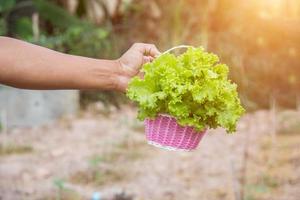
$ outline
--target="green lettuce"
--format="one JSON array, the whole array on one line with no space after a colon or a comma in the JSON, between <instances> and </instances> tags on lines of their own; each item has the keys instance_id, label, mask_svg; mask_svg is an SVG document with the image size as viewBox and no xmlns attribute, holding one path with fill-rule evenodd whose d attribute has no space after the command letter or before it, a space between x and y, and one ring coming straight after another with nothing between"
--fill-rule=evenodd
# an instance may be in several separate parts
<instances>
[{"instance_id":1,"label":"green lettuce","mask_svg":"<svg viewBox=\"0 0 300 200\"><path fill-rule=\"evenodd\" d=\"M161 55L152 62L144 65L142 69L144 75L143 79L137 76L131 79L127 92L127 96L132 100L138 103L139 109L138 119L143 120L146 118L155 118L159 113L168 114L176 118L179 124L183 126L191 126L200 131L206 128L212 128L223 127L229 132L235 132L237 121L244 112L244 108L241 105L237 90L237 85L231 82L228 78L228 74L229 70L227 65L219 63L219 58L214 54L205 52L203 48L198 48L190 47L186 52L179 56L168 53Z\"/></svg>"}]
</instances>

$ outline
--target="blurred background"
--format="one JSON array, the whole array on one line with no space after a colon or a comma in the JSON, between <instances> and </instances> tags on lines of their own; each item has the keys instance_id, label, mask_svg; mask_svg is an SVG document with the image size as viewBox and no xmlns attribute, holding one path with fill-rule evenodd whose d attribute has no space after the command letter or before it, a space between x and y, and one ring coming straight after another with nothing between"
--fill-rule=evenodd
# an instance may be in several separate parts
<instances>
[{"instance_id":1,"label":"blurred background","mask_svg":"<svg viewBox=\"0 0 300 200\"><path fill-rule=\"evenodd\" d=\"M228 200L296 200L300 199L300 18L300 1L295 0L142 0L0 0L0 35L12 37L20 39L66 53L97 58L116 59L135 42L153 43L162 51L181 44L200 46L219 55L222 62L230 65L230 78L238 84L239 94L247 113L239 123L237 133L228 136L222 129L210 130L201 143L197 151L189 153L168 152L146 145L143 123L135 120L137 108L122 94L113 92L95 91L38 91L20 90L0 85L0 199L93 199L132 200L182 200Z\"/></svg>"}]
</instances>

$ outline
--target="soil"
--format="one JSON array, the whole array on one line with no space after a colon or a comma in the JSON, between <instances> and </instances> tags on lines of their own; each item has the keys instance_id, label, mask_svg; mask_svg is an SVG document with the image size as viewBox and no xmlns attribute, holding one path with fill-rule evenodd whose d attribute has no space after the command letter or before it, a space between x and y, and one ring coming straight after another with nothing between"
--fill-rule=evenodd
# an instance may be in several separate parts
<instances>
[{"instance_id":1,"label":"soil","mask_svg":"<svg viewBox=\"0 0 300 200\"><path fill-rule=\"evenodd\" d=\"M76 118L66 118L43 127L15 129L0 135L0 143L3 148L10 146L11 152L0 154L0 200L37 199L90 199L96 191L105 199L168 200L241 200L271 199L278 200L300 200L300 132L285 134L280 132L277 116L268 111L260 111L246 115L240 120L237 132L233 134L226 134L223 129L209 130L201 142L197 150L192 152L183 152L167 151L148 145L144 136L143 123L136 121L136 110L126 107L107 115L97 114L86 111ZM25 146L26 151L22 152Z\"/></svg>"}]
</instances>

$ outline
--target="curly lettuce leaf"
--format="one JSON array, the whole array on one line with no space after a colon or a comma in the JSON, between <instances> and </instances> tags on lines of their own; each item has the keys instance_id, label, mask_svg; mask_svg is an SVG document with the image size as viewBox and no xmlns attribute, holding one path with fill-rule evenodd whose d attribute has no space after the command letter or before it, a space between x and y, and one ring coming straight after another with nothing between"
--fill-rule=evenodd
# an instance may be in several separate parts
<instances>
[{"instance_id":1,"label":"curly lettuce leaf","mask_svg":"<svg viewBox=\"0 0 300 200\"><path fill-rule=\"evenodd\" d=\"M185 126L193 126L199 131L208 128L224 127L229 132L235 132L237 122L244 111L237 93L237 86L228 79L228 74L229 70L227 65L219 63L219 58L214 54L206 52L201 48L191 48L178 57L168 53L156 58L152 63L148 63L143 66L144 78L134 77L130 82L127 92L127 96L132 100L138 103L139 109L139 113L138 118L142 120L146 118L154 118L157 114L162 113L168 114L176 118L179 124Z\"/></svg>"}]
</instances>

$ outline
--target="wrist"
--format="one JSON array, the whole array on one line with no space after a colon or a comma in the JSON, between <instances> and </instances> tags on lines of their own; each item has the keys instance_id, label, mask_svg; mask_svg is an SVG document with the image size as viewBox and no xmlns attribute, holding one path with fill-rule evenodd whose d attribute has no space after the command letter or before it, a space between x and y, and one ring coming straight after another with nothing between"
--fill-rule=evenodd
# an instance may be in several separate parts
<instances>
[{"instance_id":1,"label":"wrist","mask_svg":"<svg viewBox=\"0 0 300 200\"><path fill-rule=\"evenodd\" d=\"M114 77L114 89L118 91L124 92L126 90L126 86L128 82L129 78L127 73L126 75L126 70L124 70L124 67L120 59L117 59L112 62L114 62L116 67L114 68L117 70Z\"/></svg>"},{"instance_id":2,"label":"wrist","mask_svg":"<svg viewBox=\"0 0 300 200\"><path fill-rule=\"evenodd\" d=\"M118 63L114 60L108 60L88 59L84 59L85 62L80 64L80 68L82 73L78 73L79 75L76 82L79 86L78 88L83 89L93 89L112 90L116 90L118 87L119 83L118 79L119 79L119 69Z\"/></svg>"}]
</instances>

